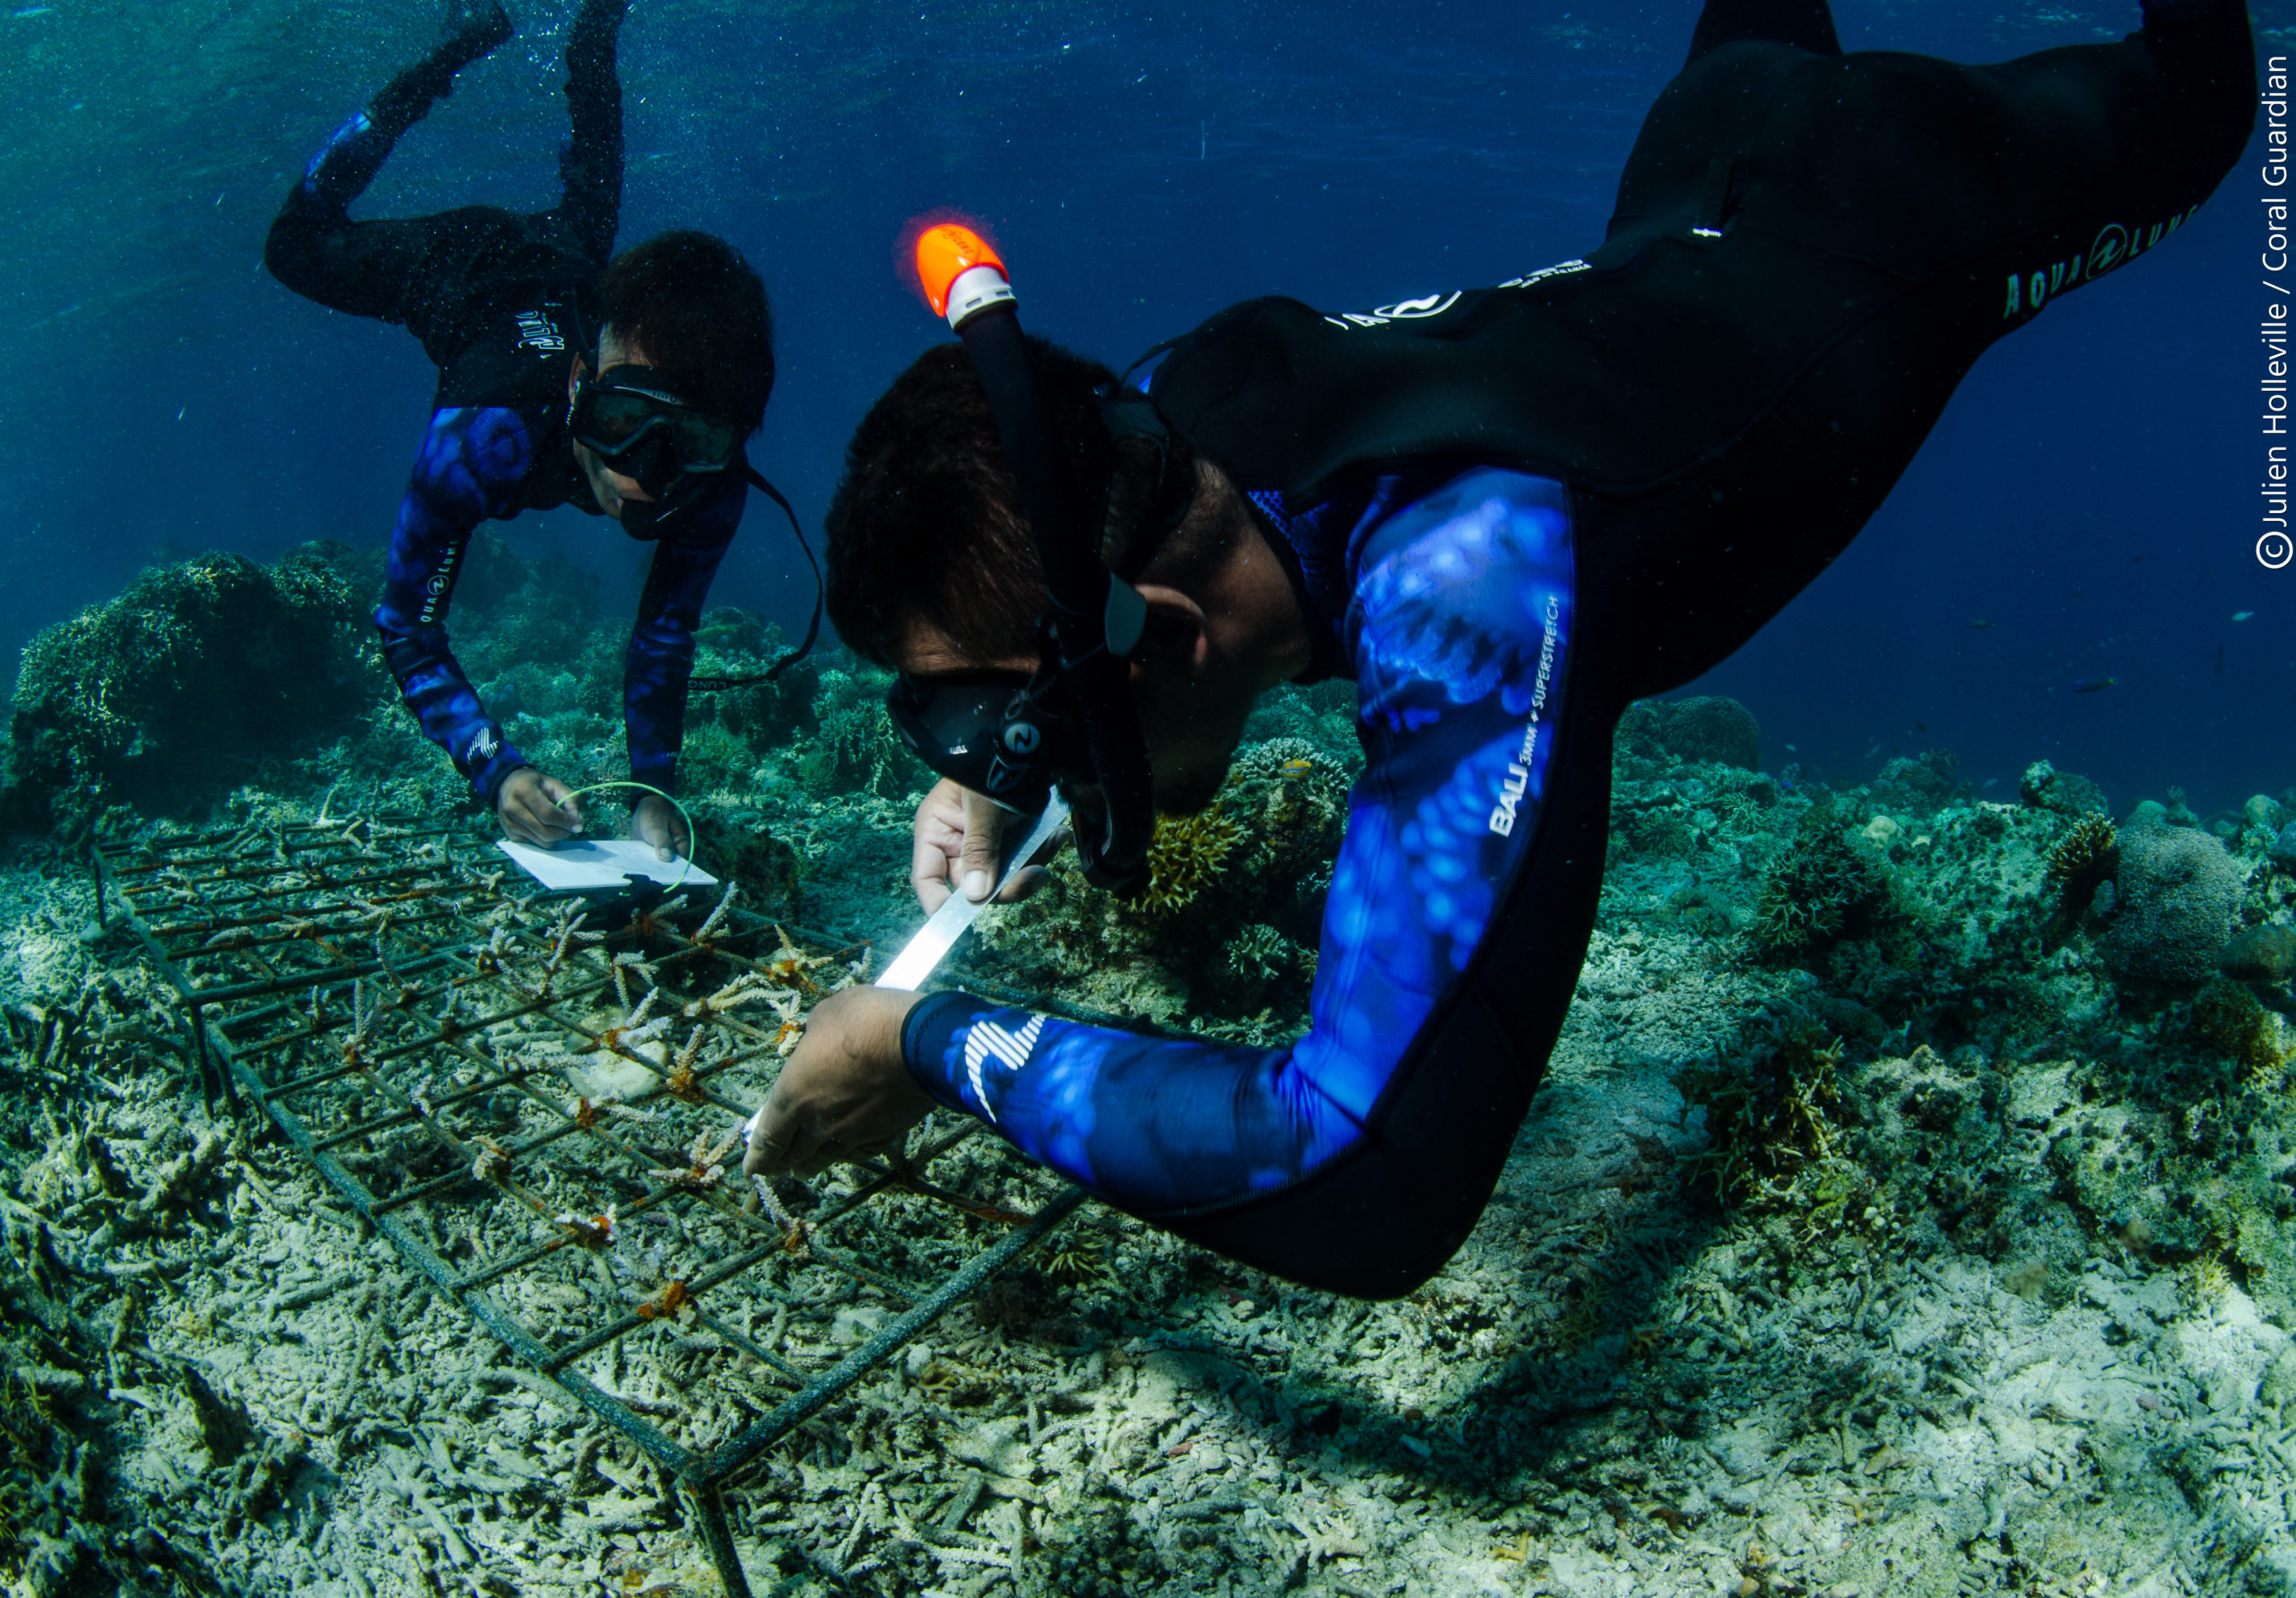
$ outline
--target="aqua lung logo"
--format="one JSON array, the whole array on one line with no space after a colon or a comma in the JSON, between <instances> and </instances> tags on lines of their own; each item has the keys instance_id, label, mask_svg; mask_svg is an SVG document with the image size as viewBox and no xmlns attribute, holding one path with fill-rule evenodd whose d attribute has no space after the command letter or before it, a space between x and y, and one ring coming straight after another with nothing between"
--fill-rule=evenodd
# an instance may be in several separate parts
<instances>
[{"instance_id":1,"label":"aqua lung logo","mask_svg":"<svg viewBox=\"0 0 2296 1598\"><path fill-rule=\"evenodd\" d=\"M547 313L553 308L546 307L537 309L514 313L514 319L521 334L516 347L548 353L562 353L566 348L565 339L555 323Z\"/></svg>"},{"instance_id":2,"label":"aqua lung logo","mask_svg":"<svg viewBox=\"0 0 2296 1598\"><path fill-rule=\"evenodd\" d=\"M424 599L418 620L424 624L435 621L443 611L450 595L456 569L462 551L462 546L455 545L448 548L439 569L423 586Z\"/></svg>"},{"instance_id":3,"label":"aqua lung logo","mask_svg":"<svg viewBox=\"0 0 2296 1598\"><path fill-rule=\"evenodd\" d=\"M1343 313L1337 316L1326 316L1325 320L1339 326L1377 327L1395 321L1425 319L1441 315L1456 305L1462 297L1458 291L1397 301L1368 313Z\"/></svg>"},{"instance_id":4,"label":"aqua lung logo","mask_svg":"<svg viewBox=\"0 0 2296 1598\"><path fill-rule=\"evenodd\" d=\"M482 726L468 746L465 756L465 765L474 768L482 766L497 753L500 746L500 741L491 725Z\"/></svg>"},{"instance_id":5,"label":"aqua lung logo","mask_svg":"<svg viewBox=\"0 0 2296 1598\"><path fill-rule=\"evenodd\" d=\"M1519 277L1509 280L1495 286L1500 289L1517 289L1529 286L1552 277L1573 274L1591 270L1584 259L1574 258L1542 268Z\"/></svg>"},{"instance_id":6,"label":"aqua lung logo","mask_svg":"<svg viewBox=\"0 0 2296 1598\"><path fill-rule=\"evenodd\" d=\"M1463 292L1455 291L1405 300L1362 313L1326 314L1323 320L1340 328L1384 326L1396 322L1423 320L1439 317L1452 309L1464 297ZM1575 258L1493 285L1498 289L1519 289L1555 276L1589 270L1586 262Z\"/></svg>"},{"instance_id":7,"label":"aqua lung logo","mask_svg":"<svg viewBox=\"0 0 2296 1598\"><path fill-rule=\"evenodd\" d=\"M2084 281L2092 281L2147 250L2175 231L2196 212L2197 205L2161 221L2132 229L2114 221L2101 227L2085 251L2033 270L2010 273L2006 279L2003 320L2036 313L2056 294Z\"/></svg>"},{"instance_id":8,"label":"aqua lung logo","mask_svg":"<svg viewBox=\"0 0 2296 1598\"><path fill-rule=\"evenodd\" d=\"M996 1119L983 1093L982 1070L993 1059L1016 1073L1026 1065L1043 1029L1047 1017L1037 1013L1015 1032L987 1020L975 1022L968 1030L964 1050L966 1075L975 1100L989 1121Z\"/></svg>"}]
</instances>

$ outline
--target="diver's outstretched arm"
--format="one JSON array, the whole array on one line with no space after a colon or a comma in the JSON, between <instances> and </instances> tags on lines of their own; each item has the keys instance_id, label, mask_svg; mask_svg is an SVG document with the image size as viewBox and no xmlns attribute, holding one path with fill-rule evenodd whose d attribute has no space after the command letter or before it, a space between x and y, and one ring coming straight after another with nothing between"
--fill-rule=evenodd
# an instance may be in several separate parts
<instances>
[{"instance_id":1,"label":"diver's outstretched arm","mask_svg":"<svg viewBox=\"0 0 2296 1598\"><path fill-rule=\"evenodd\" d=\"M584 250L602 265L611 254L617 227L623 172L622 108L617 76L617 35L626 11L626 0L586 0L569 34L566 53L568 74L565 90L573 135L561 159L561 201L558 214Z\"/></svg>"}]
</instances>

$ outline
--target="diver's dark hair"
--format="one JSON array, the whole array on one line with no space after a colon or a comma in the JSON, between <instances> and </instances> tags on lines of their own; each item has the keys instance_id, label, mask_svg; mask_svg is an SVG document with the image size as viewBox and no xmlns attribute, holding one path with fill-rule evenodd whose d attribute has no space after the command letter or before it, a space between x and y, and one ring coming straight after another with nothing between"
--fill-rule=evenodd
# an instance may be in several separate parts
<instances>
[{"instance_id":1,"label":"diver's dark hair","mask_svg":"<svg viewBox=\"0 0 2296 1598\"><path fill-rule=\"evenodd\" d=\"M1037 619L1045 604L1043 572L986 395L964 345L952 342L926 350L874 404L856 430L827 519L827 611L843 642L865 658L890 664L915 622L929 624L970 663L980 664L1033 655L1038 648ZM1141 534L1155 484L1154 447L1140 439L1117 445L1102 419L1102 396L1118 390L1117 374L1100 363L1032 335L1027 341L1038 383L1088 513L1108 507L1100 559L1128 579L1152 564L1170 580L1183 580L1187 532ZM1193 456L1175 440L1175 469L1194 476Z\"/></svg>"},{"instance_id":2,"label":"diver's dark hair","mask_svg":"<svg viewBox=\"0 0 2296 1598\"><path fill-rule=\"evenodd\" d=\"M760 427L775 378L770 312L761 279L737 248L718 237L693 230L668 230L617 254L606 268L603 288L604 319L620 340L639 345L671 388L698 409L735 422L747 437Z\"/></svg>"}]
</instances>

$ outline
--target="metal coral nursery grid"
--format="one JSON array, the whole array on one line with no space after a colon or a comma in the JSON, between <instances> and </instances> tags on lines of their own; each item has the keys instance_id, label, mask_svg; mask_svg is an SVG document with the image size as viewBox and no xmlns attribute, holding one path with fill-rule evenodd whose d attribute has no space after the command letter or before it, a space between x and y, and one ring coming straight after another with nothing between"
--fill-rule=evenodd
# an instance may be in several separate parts
<instances>
[{"instance_id":1,"label":"metal coral nursery grid","mask_svg":"<svg viewBox=\"0 0 2296 1598\"><path fill-rule=\"evenodd\" d=\"M842 949L689 893L585 927L578 902L513 896L500 855L469 839L395 818L363 818L159 838L93 849L100 912L122 916L180 997L206 1091L255 1105L404 1259L532 1369L643 1449L674 1475L729 1594L746 1598L721 1489L726 1481L1058 1225L1083 1196L966 1125L930 1138L900 1165L850 1168L847 1188L799 1209L744 1186L735 1129L762 1099L814 995L865 974L865 949ZM735 1396L741 1384L713 1383L711 1408L636 1404L611 1389L600 1363L617 1342L677 1338L751 1366L749 1390L778 1398L769 1409Z\"/></svg>"}]
</instances>

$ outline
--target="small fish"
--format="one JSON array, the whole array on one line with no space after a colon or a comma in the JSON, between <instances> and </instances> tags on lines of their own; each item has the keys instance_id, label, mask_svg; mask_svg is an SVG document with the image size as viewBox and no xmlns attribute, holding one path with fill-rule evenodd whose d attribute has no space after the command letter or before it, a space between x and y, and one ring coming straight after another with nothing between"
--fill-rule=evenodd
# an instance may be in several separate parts
<instances>
[{"instance_id":1,"label":"small fish","mask_svg":"<svg viewBox=\"0 0 2296 1598\"><path fill-rule=\"evenodd\" d=\"M2115 685L2118 681L2118 677L2108 676L2096 678L2083 678L2076 680L2072 683L2070 690L2074 693L2093 693Z\"/></svg>"},{"instance_id":2,"label":"small fish","mask_svg":"<svg viewBox=\"0 0 2296 1598\"><path fill-rule=\"evenodd\" d=\"M1314 769L1314 763L1310 759L1295 758L1285 760L1279 769L1279 776L1285 780L1296 780L1310 775Z\"/></svg>"},{"instance_id":3,"label":"small fish","mask_svg":"<svg viewBox=\"0 0 2296 1598\"><path fill-rule=\"evenodd\" d=\"M2214 665L2215 673L2222 674L2224 669L2225 646L2221 642L2216 652Z\"/></svg>"},{"instance_id":4,"label":"small fish","mask_svg":"<svg viewBox=\"0 0 2296 1598\"><path fill-rule=\"evenodd\" d=\"M2235 622L2241 622L2252 618L2257 613L2251 610L2245 610L2231 613L2231 620Z\"/></svg>"},{"instance_id":5,"label":"small fish","mask_svg":"<svg viewBox=\"0 0 2296 1598\"><path fill-rule=\"evenodd\" d=\"M1918 732L1923 733L1926 732L1926 723L1917 720L1915 725Z\"/></svg>"},{"instance_id":6,"label":"small fish","mask_svg":"<svg viewBox=\"0 0 2296 1598\"><path fill-rule=\"evenodd\" d=\"M1870 759L1879 754L1882 747L1877 742L1870 746L1862 758Z\"/></svg>"},{"instance_id":7,"label":"small fish","mask_svg":"<svg viewBox=\"0 0 2296 1598\"><path fill-rule=\"evenodd\" d=\"M1995 628L1997 624L1994 620L1980 618L1970 618L1964 623L1968 628L1975 630L1987 630Z\"/></svg>"},{"instance_id":8,"label":"small fish","mask_svg":"<svg viewBox=\"0 0 2296 1598\"><path fill-rule=\"evenodd\" d=\"M16 10L12 14L13 19L20 20L36 17L51 13L54 8L47 6L34 6Z\"/></svg>"},{"instance_id":9,"label":"small fish","mask_svg":"<svg viewBox=\"0 0 2296 1598\"><path fill-rule=\"evenodd\" d=\"M1997 777L1987 778L1979 786L1983 789L1989 789L1996 786L2000 780Z\"/></svg>"},{"instance_id":10,"label":"small fish","mask_svg":"<svg viewBox=\"0 0 2296 1598\"><path fill-rule=\"evenodd\" d=\"M1798 752L1797 747L1795 743L1788 743L1784 746L1788 752Z\"/></svg>"}]
</instances>

